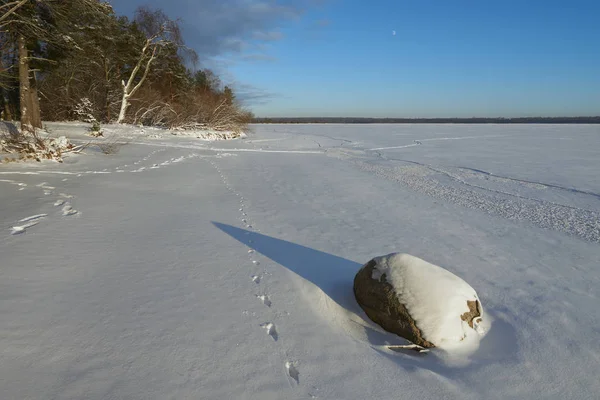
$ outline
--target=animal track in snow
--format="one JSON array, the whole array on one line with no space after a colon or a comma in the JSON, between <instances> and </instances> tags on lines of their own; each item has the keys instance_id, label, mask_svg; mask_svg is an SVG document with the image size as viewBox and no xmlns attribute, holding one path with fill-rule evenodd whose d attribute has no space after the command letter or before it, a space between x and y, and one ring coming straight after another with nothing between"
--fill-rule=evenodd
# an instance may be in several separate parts
<instances>
[{"instance_id":1,"label":"animal track in snow","mask_svg":"<svg viewBox=\"0 0 600 400\"><path fill-rule=\"evenodd\" d=\"M260 276L255 275L254 274L251 278L254 283L259 284L260 282L260 278L261 280Z\"/></svg>"},{"instance_id":2,"label":"animal track in snow","mask_svg":"<svg viewBox=\"0 0 600 400\"><path fill-rule=\"evenodd\" d=\"M275 342L276 341L278 340L278 334L276 328L274 324L269 322L267 322L260 325L260 326L266 330L267 334L271 336Z\"/></svg>"},{"instance_id":3,"label":"animal track in snow","mask_svg":"<svg viewBox=\"0 0 600 400\"><path fill-rule=\"evenodd\" d=\"M287 361L285 364L286 374L296 382L296 384L299 384L299 372L294 362Z\"/></svg>"},{"instance_id":4,"label":"animal track in snow","mask_svg":"<svg viewBox=\"0 0 600 400\"><path fill-rule=\"evenodd\" d=\"M65 200L58 200L56 201L55 201L54 205L55 207L62 206L65 202Z\"/></svg>"},{"instance_id":5,"label":"animal track in snow","mask_svg":"<svg viewBox=\"0 0 600 400\"><path fill-rule=\"evenodd\" d=\"M28 217L24 218L18 221L19 222L28 222L41 219L42 218L47 216L47 214L38 214Z\"/></svg>"},{"instance_id":6,"label":"animal track in snow","mask_svg":"<svg viewBox=\"0 0 600 400\"><path fill-rule=\"evenodd\" d=\"M4 179L0 179L0 182L3 182L18 186L21 187L17 190L24 190L27 185L27 184L21 182L13 181L15 180Z\"/></svg>"},{"instance_id":7,"label":"animal track in snow","mask_svg":"<svg viewBox=\"0 0 600 400\"><path fill-rule=\"evenodd\" d=\"M62 211L63 216L69 216L73 215L78 214L78 211L72 208L72 206L68 202L63 206Z\"/></svg>"},{"instance_id":8,"label":"animal track in snow","mask_svg":"<svg viewBox=\"0 0 600 400\"><path fill-rule=\"evenodd\" d=\"M16 225L11 228L11 234L14 235L25 233L27 228L37 225L39 222L47 216L47 214L40 214L27 217L17 221L25 224L20 225Z\"/></svg>"},{"instance_id":9,"label":"animal track in snow","mask_svg":"<svg viewBox=\"0 0 600 400\"><path fill-rule=\"evenodd\" d=\"M260 265L260 262L255 260L254 260L251 262L255 265Z\"/></svg>"},{"instance_id":10,"label":"animal track in snow","mask_svg":"<svg viewBox=\"0 0 600 400\"><path fill-rule=\"evenodd\" d=\"M266 307L271 307L272 302L270 300L268 295L256 295L256 297L262 301L264 305L268 306Z\"/></svg>"}]
</instances>

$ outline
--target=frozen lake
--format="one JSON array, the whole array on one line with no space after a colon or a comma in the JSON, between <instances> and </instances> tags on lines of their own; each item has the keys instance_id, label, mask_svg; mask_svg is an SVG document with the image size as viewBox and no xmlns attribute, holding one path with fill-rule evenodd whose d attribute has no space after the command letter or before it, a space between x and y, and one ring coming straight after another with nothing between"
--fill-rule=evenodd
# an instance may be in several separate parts
<instances>
[{"instance_id":1,"label":"frozen lake","mask_svg":"<svg viewBox=\"0 0 600 400\"><path fill-rule=\"evenodd\" d=\"M335 399L396 398L508 399L593 398L599 393L600 276L600 125L253 125L247 140L212 142L130 127L107 126L107 137L125 142L116 154L104 155L93 146L58 163L0 165L0 398L64 399L307 398ZM404 342L370 322L353 299L352 282L359 267L373 257L397 251L410 253L452 271L476 289L491 326L475 352L460 354L436 350L425 355L392 352L385 346ZM85 126L74 124L49 124L52 131L84 141Z\"/></svg>"}]
</instances>

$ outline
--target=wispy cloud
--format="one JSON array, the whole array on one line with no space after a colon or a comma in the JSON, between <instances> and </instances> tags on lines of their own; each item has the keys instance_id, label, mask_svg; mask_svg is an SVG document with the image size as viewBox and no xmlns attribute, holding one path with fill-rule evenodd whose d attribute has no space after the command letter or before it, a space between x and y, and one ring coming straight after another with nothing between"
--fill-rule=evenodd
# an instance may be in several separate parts
<instances>
[{"instance_id":1,"label":"wispy cloud","mask_svg":"<svg viewBox=\"0 0 600 400\"><path fill-rule=\"evenodd\" d=\"M135 8L141 5L147 5L153 8L162 8L171 18L180 18L186 43L190 47L196 50L202 59L226 55L237 55L247 52L256 52L257 44L280 40L284 37L280 29L292 21L299 19L307 8L312 6L314 0L171 0L167 2L163 0L111 0L116 10L128 14L132 14Z\"/></svg>"},{"instance_id":2,"label":"wispy cloud","mask_svg":"<svg viewBox=\"0 0 600 400\"><path fill-rule=\"evenodd\" d=\"M314 27L319 28L324 28L330 26L332 22L329 20L325 19L321 19L314 22Z\"/></svg>"},{"instance_id":3,"label":"wispy cloud","mask_svg":"<svg viewBox=\"0 0 600 400\"><path fill-rule=\"evenodd\" d=\"M259 53L255 53L253 54L247 54L240 56L240 61L245 62L272 62L277 60L277 58L273 56L266 54Z\"/></svg>"},{"instance_id":4,"label":"wispy cloud","mask_svg":"<svg viewBox=\"0 0 600 400\"><path fill-rule=\"evenodd\" d=\"M281 94L273 93L249 84L237 82L232 85L238 99L247 105L259 105L268 103L275 98L281 97Z\"/></svg>"},{"instance_id":5,"label":"wispy cloud","mask_svg":"<svg viewBox=\"0 0 600 400\"><path fill-rule=\"evenodd\" d=\"M253 32L252 37L254 40L270 42L271 41L277 41L282 39L283 38L283 34L281 32L277 31L270 31L266 32L260 31L255 31L257 32Z\"/></svg>"}]
</instances>

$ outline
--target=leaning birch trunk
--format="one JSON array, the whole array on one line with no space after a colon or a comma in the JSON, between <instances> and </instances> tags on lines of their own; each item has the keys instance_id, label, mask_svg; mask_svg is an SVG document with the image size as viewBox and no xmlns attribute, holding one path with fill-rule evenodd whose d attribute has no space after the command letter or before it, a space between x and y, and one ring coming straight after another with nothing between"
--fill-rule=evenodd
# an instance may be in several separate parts
<instances>
[{"instance_id":1,"label":"leaning birch trunk","mask_svg":"<svg viewBox=\"0 0 600 400\"><path fill-rule=\"evenodd\" d=\"M125 121L127 109L130 105L129 100L134 93L139 89L144 82L149 72L152 63L156 57L157 45L154 46L152 53L145 66L144 73L137 84L138 85L133 86L136 76L142 66L146 52L152 44L154 37L147 40L144 46L139 60L126 83L122 81L123 89L123 93L120 111L117 123L121 124Z\"/></svg>"},{"instance_id":2,"label":"leaning birch trunk","mask_svg":"<svg viewBox=\"0 0 600 400\"><path fill-rule=\"evenodd\" d=\"M121 105L119 115L117 122L117 123L122 124L124 121L126 116L126 112L129 105L129 97L130 97L127 92L126 86L124 84L124 87Z\"/></svg>"}]
</instances>

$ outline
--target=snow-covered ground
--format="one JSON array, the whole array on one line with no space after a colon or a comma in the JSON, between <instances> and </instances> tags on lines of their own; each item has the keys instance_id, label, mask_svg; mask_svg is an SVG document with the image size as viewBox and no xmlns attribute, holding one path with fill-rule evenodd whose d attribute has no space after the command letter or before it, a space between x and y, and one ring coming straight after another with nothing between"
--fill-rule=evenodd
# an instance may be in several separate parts
<instances>
[{"instance_id":1,"label":"snow-covered ground","mask_svg":"<svg viewBox=\"0 0 600 400\"><path fill-rule=\"evenodd\" d=\"M470 399L592 399L600 393L600 288L600 126L587 125L257 125L246 140L211 142L157 132L111 128L118 153L105 155L95 145L58 163L0 165L0 399L59 399L429 399L451 398ZM443 267L464 279L476 290L492 326L472 355L434 350L426 354L390 351L385 345L404 342L369 322L354 299L351 283L360 266L371 258L393 252L409 253ZM81 143L83 125L50 124L50 132L65 133Z\"/></svg>"}]
</instances>

